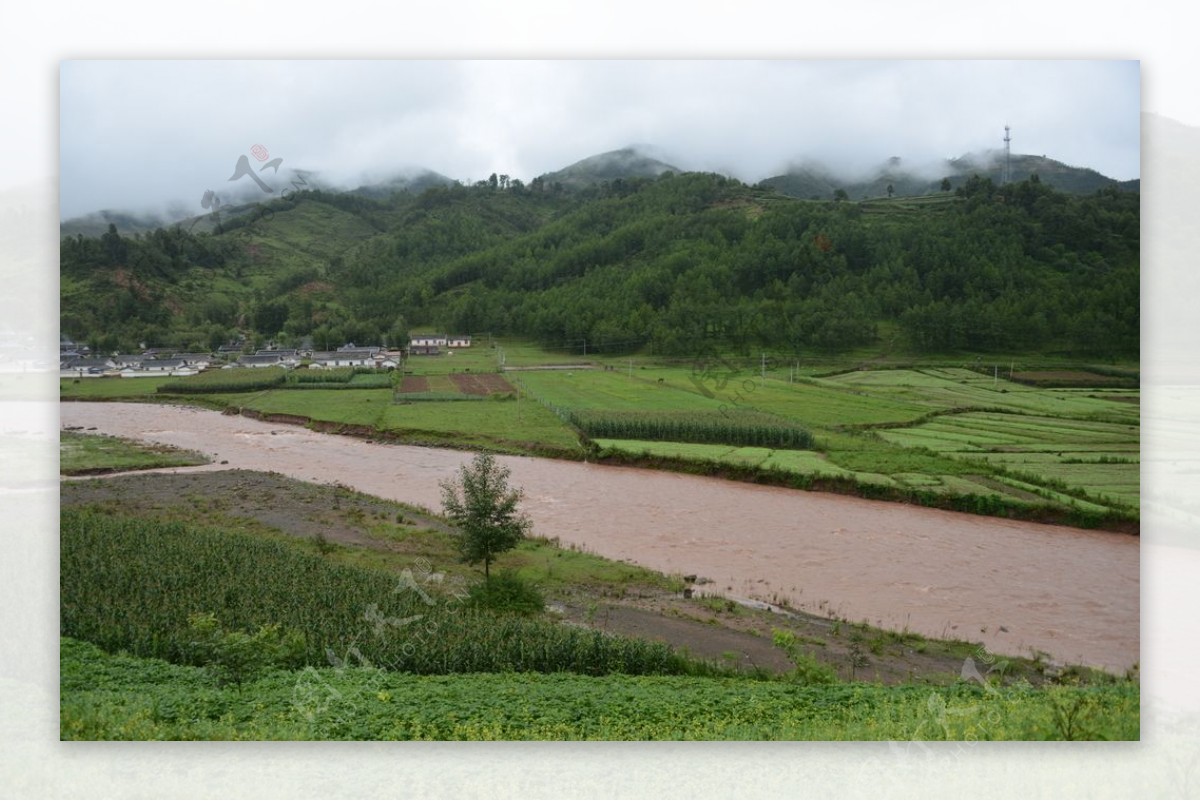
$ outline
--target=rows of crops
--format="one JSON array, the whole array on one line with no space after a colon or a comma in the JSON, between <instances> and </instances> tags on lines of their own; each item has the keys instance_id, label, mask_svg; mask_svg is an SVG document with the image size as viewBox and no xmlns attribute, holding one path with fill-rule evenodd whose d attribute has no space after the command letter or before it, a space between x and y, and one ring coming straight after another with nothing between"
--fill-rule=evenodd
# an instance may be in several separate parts
<instances>
[{"instance_id":1,"label":"rows of crops","mask_svg":"<svg viewBox=\"0 0 1200 801\"><path fill-rule=\"evenodd\" d=\"M724 412L622 412L571 411L568 420L591 438L596 438L707 443L774 448L807 449L813 446L813 438L809 431L789 421L765 413L748 410L736 409Z\"/></svg>"},{"instance_id":2,"label":"rows of crops","mask_svg":"<svg viewBox=\"0 0 1200 801\"><path fill-rule=\"evenodd\" d=\"M191 394L251 392L280 387L286 381L287 373L283 367L271 367L269 368L235 368L206 371L157 386L157 393Z\"/></svg>"},{"instance_id":3,"label":"rows of crops","mask_svg":"<svg viewBox=\"0 0 1200 801\"><path fill-rule=\"evenodd\" d=\"M1041 389L1006 380L1004 370L991 377L964 368L923 368L902 370L863 370L844 373L820 379L820 383L832 386L864 390L879 398L922 404L928 409L991 409L1039 415L1067 416L1133 423L1138 423L1139 413L1137 405L1100 397L1092 389Z\"/></svg>"},{"instance_id":4,"label":"rows of crops","mask_svg":"<svg viewBox=\"0 0 1200 801\"><path fill-rule=\"evenodd\" d=\"M810 450L794 450L754 447L622 439L595 439L596 444L606 451L621 452L633 455L640 455L697 461L711 461L724 464L743 465L782 470L799 474L852 477L857 474L830 463L825 456Z\"/></svg>"},{"instance_id":5,"label":"rows of crops","mask_svg":"<svg viewBox=\"0 0 1200 801\"><path fill-rule=\"evenodd\" d=\"M199 612L214 612L227 630L247 630L274 623L304 634L304 659L310 665L329 664L329 654L359 658L393 670L424 674L507 671L650 674L674 674L716 670L673 653L667 646L534 619L500 616L467 607L464 593L438 593L435 584L422 585L408 577L334 564L289 545L218 530L77 510L61 512L61 633L113 650L183 662L190 660L188 616Z\"/></svg>"},{"instance_id":6,"label":"rows of crops","mask_svg":"<svg viewBox=\"0 0 1200 801\"><path fill-rule=\"evenodd\" d=\"M294 372L292 380L298 384L344 384L350 381L357 369L353 367L337 367L335 368L298 370Z\"/></svg>"},{"instance_id":7,"label":"rows of crops","mask_svg":"<svg viewBox=\"0 0 1200 801\"><path fill-rule=\"evenodd\" d=\"M386 388L392 386L392 378L389 371L369 368L353 367L346 367L323 370L306 370L294 372L284 388L293 389L353 389Z\"/></svg>"}]
</instances>

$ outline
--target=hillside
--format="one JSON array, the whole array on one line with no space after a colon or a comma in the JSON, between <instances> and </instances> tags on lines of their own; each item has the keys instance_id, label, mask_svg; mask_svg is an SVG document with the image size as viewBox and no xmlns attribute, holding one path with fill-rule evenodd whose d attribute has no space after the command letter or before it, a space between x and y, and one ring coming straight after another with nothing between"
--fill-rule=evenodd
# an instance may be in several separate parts
<instances>
[{"instance_id":1,"label":"hillside","mask_svg":"<svg viewBox=\"0 0 1200 801\"><path fill-rule=\"evenodd\" d=\"M535 180L551 186L558 184L569 189L578 189L595 185L607 181L641 178L655 178L667 172L680 172L678 168L643 154L635 148L625 148L586 158L560 170L544 174Z\"/></svg>"},{"instance_id":2,"label":"hillside","mask_svg":"<svg viewBox=\"0 0 1200 801\"><path fill-rule=\"evenodd\" d=\"M942 191L942 178L948 179L951 191L960 187L973 175L992 180L997 186L1003 182L1004 155L997 150L948 160L936 168L910 169L898 158L891 159L867 177L843 177L821 164L806 163L792 167L786 173L765 179L758 184L795 198L819 200L831 200L836 189L844 190L851 200L886 197L889 184L895 196L920 196ZM1110 187L1123 191L1138 191L1140 182L1136 180L1120 182L1087 168L1070 166L1044 156L1013 154L1010 161L1012 182L1019 183L1037 175L1041 182L1059 191L1074 194L1088 194Z\"/></svg>"},{"instance_id":3,"label":"hillside","mask_svg":"<svg viewBox=\"0 0 1200 801\"><path fill-rule=\"evenodd\" d=\"M61 250L62 332L107 350L134 348L141 342L207 348L241 332L259 340L296 341L306 337L364 343L400 337L412 326L526 336L560 347L585 343L590 352L646 351L675 357L715 351L830 352L859 347L893 348L915 352L1046 350L1092 355L1134 355L1138 352L1139 195L1106 190L1092 195L1068 195L1035 180L999 187L987 179L970 178L954 192L930 199L839 203L801 201L712 174L665 172L656 178L628 178L569 192L546 183L438 187L379 199L313 190L252 208L209 234L177 226L130 239L114 229L97 238L66 237Z\"/></svg>"}]
</instances>

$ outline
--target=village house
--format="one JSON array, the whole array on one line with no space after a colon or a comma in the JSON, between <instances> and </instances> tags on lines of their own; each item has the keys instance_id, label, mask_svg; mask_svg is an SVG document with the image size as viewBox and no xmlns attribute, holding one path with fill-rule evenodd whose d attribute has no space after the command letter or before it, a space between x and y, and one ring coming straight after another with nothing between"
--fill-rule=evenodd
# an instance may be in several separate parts
<instances>
[{"instance_id":1,"label":"village house","mask_svg":"<svg viewBox=\"0 0 1200 801\"><path fill-rule=\"evenodd\" d=\"M213 361L213 356L208 353L178 353L173 357L180 360L188 367L201 371L209 368Z\"/></svg>"},{"instance_id":2,"label":"village house","mask_svg":"<svg viewBox=\"0 0 1200 801\"><path fill-rule=\"evenodd\" d=\"M98 377L115 370L115 364L111 358L71 358L60 362L60 377L65 378Z\"/></svg>"},{"instance_id":3,"label":"village house","mask_svg":"<svg viewBox=\"0 0 1200 801\"><path fill-rule=\"evenodd\" d=\"M144 358L138 370L141 374L160 375L164 374L175 375L193 374L198 371L193 370L187 373L185 363L182 359L174 358Z\"/></svg>"},{"instance_id":4,"label":"village house","mask_svg":"<svg viewBox=\"0 0 1200 801\"><path fill-rule=\"evenodd\" d=\"M467 348L471 346L471 336L458 335L449 337L448 336L447 347L452 348Z\"/></svg>"},{"instance_id":5,"label":"village house","mask_svg":"<svg viewBox=\"0 0 1200 801\"><path fill-rule=\"evenodd\" d=\"M312 363L310 367L326 368L347 367L376 367L375 351L379 349L345 350L340 348L336 351L314 352L312 356Z\"/></svg>"},{"instance_id":6,"label":"village house","mask_svg":"<svg viewBox=\"0 0 1200 801\"><path fill-rule=\"evenodd\" d=\"M443 334L413 334L410 338L410 347L415 348L423 348L443 346L447 346L447 337Z\"/></svg>"},{"instance_id":7,"label":"village house","mask_svg":"<svg viewBox=\"0 0 1200 801\"><path fill-rule=\"evenodd\" d=\"M282 366L283 367L293 367L298 363L298 359L294 357L290 359L281 356L276 352L261 352L257 354L240 356L236 363L226 366L230 367L249 367L253 368Z\"/></svg>"},{"instance_id":8,"label":"village house","mask_svg":"<svg viewBox=\"0 0 1200 801\"><path fill-rule=\"evenodd\" d=\"M115 367L120 370L129 369L138 369L145 357L139 354L115 354L112 358Z\"/></svg>"}]
</instances>

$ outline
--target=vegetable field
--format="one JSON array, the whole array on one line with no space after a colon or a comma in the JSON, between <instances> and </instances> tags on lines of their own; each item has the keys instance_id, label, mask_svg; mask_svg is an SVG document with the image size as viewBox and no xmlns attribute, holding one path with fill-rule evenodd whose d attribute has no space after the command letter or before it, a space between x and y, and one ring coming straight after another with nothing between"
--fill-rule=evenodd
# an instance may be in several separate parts
<instances>
[{"instance_id":1,"label":"vegetable field","mask_svg":"<svg viewBox=\"0 0 1200 801\"><path fill-rule=\"evenodd\" d=\"M890 740L896 748L919 748L912 740L1046 740L1079 739L1138 740L1140 695L1136 684L1125 682L1102 686L1033 688L1026 684L984 688L974 683L942 688L857 684L813 686L784 681L665 676L594 676L520 673L420 676L395 674L354 667L272 671L243 688L215 688L203 669L132 657L108 655L88 643L62 639L60 732L62 739L477 740Z\"/></svg>"}]
</instances>

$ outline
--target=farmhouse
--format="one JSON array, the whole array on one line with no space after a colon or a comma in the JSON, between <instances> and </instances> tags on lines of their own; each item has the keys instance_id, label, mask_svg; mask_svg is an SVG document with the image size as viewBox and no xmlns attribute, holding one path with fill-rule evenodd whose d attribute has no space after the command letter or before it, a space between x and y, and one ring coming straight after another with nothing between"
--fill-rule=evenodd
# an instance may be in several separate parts
<instances>
[{"instance_id":1,"label":"farmhouse","mask_svg":"<svg viewBox=\"0 0 1200 801\"><path fill-rule=\"evenodd\" d=\"M186 366L183 360L176 358L145 358L141 361L140 368L141 373L158 374L174 374L175 371L181 370Z\"/></svg>"},{"instance_id":2,"label":"farmhouse","mask_svg":"<svg viewBox=\"0 0 1200 801\"><path fill-rule=\"evenodd\" d=\"M296 363L295 359L289 361L274 352L269 352L252 355L242 355L233 366L257 368L261 367L292 366Z\"/></svg>"},{"instance_id":3,"label":"farmhouse","mask_svg":"<svg viewBox=\"0 0 1200 801\"><path fill-rule=\"evenodd\" d=\"M328 368L343 367L376 367L375 351L379 349L345 350L340 348L336 351L330 352L313 352L312 357L312 363L310 367Z\"/></svg>"},{"instance_id":4,"label":"farmhouse","mask_svg":"<svg viewBox=\"0 0 1200 801\"><path fill-rule=\"evenodd\" d=\"M211 365L213 358L211 354L205 353L177 353L174 358L183 361L186 366L200 370L206 369Z\"/></svg>"},{"instance_id":5,"label":"farmhouse","mask_svg":"<svg viewBox=\"0 0 1200 801\"><path fill-rule=\"evenodd\" d=\"M448 343L446 335L442 334L413 334L410 338L410 346L413 348L426 348L431 347L446 346Z\"/></svg>"},{"instance_id":6,"label":"farmhouse","mask_svg":"<svg viewBox=\"0 0 1200 801\"><path fill-rule=\"evenodd\" d=\"M459 336L452 336L448 338L447 346L451 348L467 348L471 346L471 336L457 335Z\"/></svg>"},{"instance_id":7,"label":"farmhouse","mask_svg":"<svg viewBox=\"0 0 1200 801\"><path fill-rule=\"evenodd\" d=\"M113 360L109 358L72 358L60 362L60 377L66 378L85 377L98 377L115 368Z\"/></svg>"},{"instance_id":8,"label":"farmhouse","mask_svg":"<svg viewBox=\"0 0 1200 801\"><path fill-rule=\"evenodd\" d=\"M139 369L141 364L145 357L137 354L115 354L112 358L115 367L122 370L127 369Z\"/></svg>"}]
</instances>

